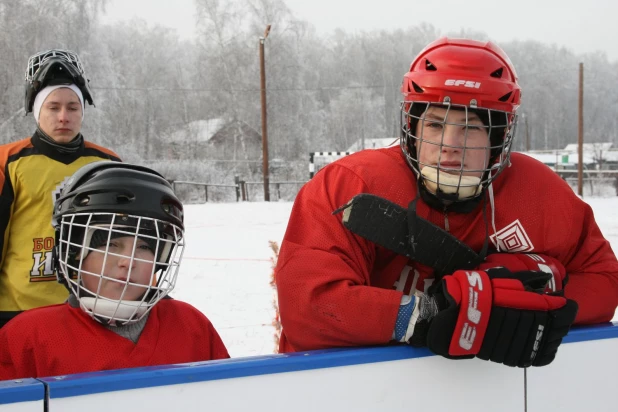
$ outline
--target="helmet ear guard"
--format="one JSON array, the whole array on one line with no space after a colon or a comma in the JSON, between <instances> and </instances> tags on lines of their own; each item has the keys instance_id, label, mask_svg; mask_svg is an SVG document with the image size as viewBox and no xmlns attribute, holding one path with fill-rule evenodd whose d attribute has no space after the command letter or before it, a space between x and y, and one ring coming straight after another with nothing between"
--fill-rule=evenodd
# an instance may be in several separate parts
<instances>
[{"instance_id":1,"label":"helmet ear guard","mask_svg":"<svg viewBox=\"0 0 618 412\"><path fill-rule=\"evenodd\" d=\"M54 246L52 249L52 269L56 276L56 281L66 287L71 293L71 288L67 279L60 271L59 258L59 248L61 236L61 231L58 227L55 230L55 241ZM69 246L67 257L67 261L75 262L80 250L73 246ZM77 273L67 273L68 277L72 279L77 279Z\"/></svg>"}]
</instances>

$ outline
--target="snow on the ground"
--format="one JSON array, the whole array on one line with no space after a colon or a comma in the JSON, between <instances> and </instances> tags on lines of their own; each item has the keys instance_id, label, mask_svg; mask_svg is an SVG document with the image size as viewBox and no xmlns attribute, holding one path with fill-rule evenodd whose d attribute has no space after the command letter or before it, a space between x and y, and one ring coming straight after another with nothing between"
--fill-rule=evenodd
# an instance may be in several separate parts
<instances>
[{"instance_id":1,"label":"snow on the ground","mask_svg":"<svg viewBox=\"0 0 618 412\"><path fill-rule=\"evenodd\" d=\"M274 315L273 302L274 293L270 285L272 269L270 259L274 256L268 241L273 241L280 245L286 228L292 204L288 202L245 202L241 203L209 203L201 205L187 205L185 209L186 237L187 244L176 288L172 295L176 298L188 302L203 312L211 320L223 339L232 357L272 354L275 350L273 319ZM603 233L610 242L614 251L618 253L618 197L585 199L593 208L597 222Z\"/></svg>"},{"instance_id":2,"label":"snow on the ground","mask_svg":"<svg viewBox=\"0 0 618 412\"><path fill-rule=\"evenodd\" d=\"M192 304L208 317L220 334L232 357L269 354L275 351L273 320L274 314L273 302L274 292L270 285L272 270L271 258L275 256L269 245L271 240L280 244L284 234L291 209L292 203L245 202L241 203L209 203L201 205L189 205L185 206L186 247L176 287L173 293L174 297Z\"/></svg>"}]
</instances>

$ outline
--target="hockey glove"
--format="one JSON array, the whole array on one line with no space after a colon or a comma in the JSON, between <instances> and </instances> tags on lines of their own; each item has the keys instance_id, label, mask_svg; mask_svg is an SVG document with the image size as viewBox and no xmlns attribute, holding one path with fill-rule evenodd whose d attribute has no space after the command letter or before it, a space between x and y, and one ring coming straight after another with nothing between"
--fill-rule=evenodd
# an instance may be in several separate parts
<instances>
[{"instance_id":1,"label":"hockey glove","mask_svg":"<svg viewBox=\"0 0 618 412\"><path fill-rule=\"evenodd\" d=\"M558 292L563 295L563 289L567 282L568 277L565 269L561 262L550 256L542 254L506 253L495 253L487 256L484 262L475 269L480 270L485 270L499 267L503 267L514 273L528 271L549 273L551 277L545 286L544 292ZM529 274L534 277L534 272Z\"/></svg>"},{"instance_id":2,"label":"hockey glove","mask_svg":"<svg viewBox=\"0 0 618 412\"><path fill-rule=\"evenodd\" d=\"M559 346L574 320L578 309L576 302L562 297L542 292L551 274L528 271L513 273L504 267L485 270L457 271L452 275L445 276L430 297L424 296L425 306L431 302L437 309L434 317L420 317L409 343L415 345L425 343L428 348L437 354L454 359L478 357L482 359L517 367L543 366L553 362Z\"/></svg>"}]
</instances>

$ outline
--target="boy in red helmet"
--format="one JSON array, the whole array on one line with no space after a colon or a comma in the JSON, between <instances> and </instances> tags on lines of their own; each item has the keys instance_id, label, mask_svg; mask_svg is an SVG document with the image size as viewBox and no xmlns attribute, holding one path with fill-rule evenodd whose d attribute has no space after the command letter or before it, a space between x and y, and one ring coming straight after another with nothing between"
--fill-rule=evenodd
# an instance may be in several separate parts
<instances>
[{"instance_id":1,"label":"boy in red helmet","mask_svg":"<svg viewBox=\"0 0 618 412\"><path fill-rule=\"evenodd\" d=\"M534 159L511 152L521 94L515 70L506 54L493 43L443 38L431 43L416 57L402 83L401 146L360 152L346 157L321 170L297 195L281 249L276 274L283 334L280 343L280 352L401 342L430 347L431 351L449 358L477 357L511 366L542 366L551 362L570 326L610 321L618 304L618 262L608 242L602 237L591 210L558 175Z\"/></svg>"}]
</instances>

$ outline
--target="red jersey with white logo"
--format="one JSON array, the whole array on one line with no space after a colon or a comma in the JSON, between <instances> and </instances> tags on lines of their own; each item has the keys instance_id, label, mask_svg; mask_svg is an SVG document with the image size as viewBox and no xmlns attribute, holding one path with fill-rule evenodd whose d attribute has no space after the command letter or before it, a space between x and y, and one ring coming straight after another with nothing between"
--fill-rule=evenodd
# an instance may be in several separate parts
<instances>
[{"instance_id":1,"label":"red jersey with white logo","mask_svg":"<svg viewBox=\"0 0 618 412\"><path fill-rule=\"evenodd\" d=\"M204 361L215 359L230 358L226 348L211 322L200 312L189 304L171 299L163 299L156 304L149 314L143 330L136 343L109 330L91 318L79 308L74 308L66 304L54 305L26 311L16 317L0 330L0 380L43 377L115 369Z\"/></svg>"},{"instance_id":2,"label":"red jersey with white logo","mask_svg":"<svg viewBox=\"0 0 618 412\"><path fill-rule=\"evenodd\" d=\"M280 345L280 352L308 350L334 347L385 344L391 340L402 294L426 289L433 281L432 270L376 245L348 231L342 224L342 215L331 214L359 193L371 193L406 207L416 196L417 181L398 147L363 151L346 157L320 170L297 195L281 247L276 273L280 313L283 330ZM580 304L576 324L587 324L610 321L618 304L618 262L608 242L602 235L594 219L591 208L576 196L566 182L545 165L526 155L512 153L511 163L493 183L494 206L487 200L485 222L482 202L470 213L449 213L431 208L419 198L417 202L417 215L444 229L448 221L448 231L476 251L480 252L488 230L490 249L516 253L540 253L556 258L566 267L569 278L564 295Z\"/></svg>"}]
</instances>

